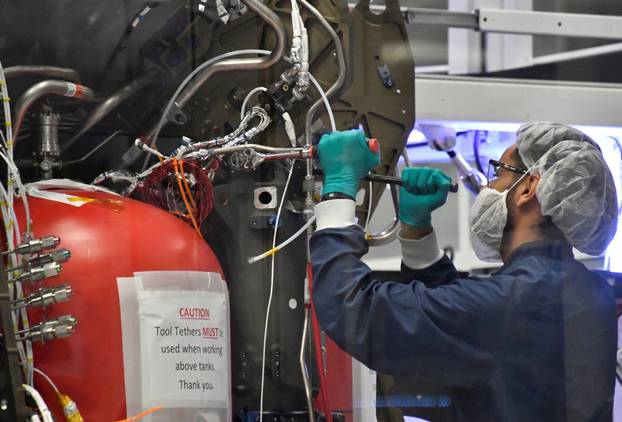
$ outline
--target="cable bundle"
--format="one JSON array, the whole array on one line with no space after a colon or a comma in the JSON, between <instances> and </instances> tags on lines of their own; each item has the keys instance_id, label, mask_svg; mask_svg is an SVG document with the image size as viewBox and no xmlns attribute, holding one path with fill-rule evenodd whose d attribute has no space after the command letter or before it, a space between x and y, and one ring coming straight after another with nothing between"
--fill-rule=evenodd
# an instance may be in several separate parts
<instances>
[{"instance_id":1,"label":"cable bundle","mask_svg":"<svg viewBox=\"0 0 622 422\"><path fill-rule=\"evenodd\" d=\"M181 218L192 225L200 235L200 226L212 210L214 203L214 193L211 179L213 174L219 167L219 160L213 160L204 168L192 159L188 161L173 159L164 162L148 175L143 182L138 185L135 191L143 201L149 203L167 211Z\"/></svg>"}]
</instances>

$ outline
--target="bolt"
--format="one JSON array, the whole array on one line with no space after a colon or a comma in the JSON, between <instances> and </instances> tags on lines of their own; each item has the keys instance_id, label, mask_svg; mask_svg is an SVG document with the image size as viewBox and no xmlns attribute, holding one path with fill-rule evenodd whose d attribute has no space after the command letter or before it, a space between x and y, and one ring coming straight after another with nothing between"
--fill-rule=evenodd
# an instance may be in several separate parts
<instances>
[{"instance_id":1,"label":"bolt","mask_svg":"<svg viewBox=\"0 0 622 422\"><path fill-rule=\"evenodd\" d=\"M0 402L0 410L5 411L8 409L8 401L6 399L2 399Z\"/></svg>"},{"instance_id":2,"label":"bolt","mask_svg":"<svg viewBox=\"0 0 622 422\"><path fill-rule=\"evenodd\" d=\"M396 92L397 94L401 94L401 90L399 89L397 89Z\"/></svg>"}]
</instances>

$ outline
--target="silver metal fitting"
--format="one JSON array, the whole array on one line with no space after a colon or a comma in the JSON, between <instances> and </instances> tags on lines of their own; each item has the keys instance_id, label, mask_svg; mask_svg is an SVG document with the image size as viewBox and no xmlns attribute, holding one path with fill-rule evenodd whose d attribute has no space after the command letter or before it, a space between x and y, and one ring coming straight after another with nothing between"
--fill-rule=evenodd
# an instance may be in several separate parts
<instances>
[{"instance_id":1,"label":"silver metal fitting","mask_svg":"<svg viewBox=\"0 0 622 422\"><path fill-rule=\"evenodd\" d=\"M53 320L45 321L31 327L30 329L17 332L17 341L23 341L28 340L33 341L37 341L44 343L57 339L67 337L73 333L77 324L77 320L72 315L65 315Z\"/></svg>"},{"instance_id":2,"label":"silver metal fitting","mask_svg":"<svg viewBox=\"0 0 622 422\"><path fill-rule=\"evenodd\" d=\"M52 262L42 266L29 269L22 273L12 281L25 282L32 282L48 278L57 276L62 270L61 265L56 262Z\"/></svg>"},{"instance_id":3,"label":"silver metal fitting","mask_svg":"<svg viewBox=\"0 0 622 422\"><path fill-rule=\"evenodd\" d=\"M9 268L5 271L8 272L17 271L23 269L30 269L44 265L48 263L54 262L61 263L65 262L69 260L71 256L71 252L65 248L61 249L54 250L48 253L36 256L20 266Z\"/></svg>"},{"instance_id":4,"label":"silver metal fitting","mask_svg":"<svg viewBox=\"0 0 622 422\"><path fill-rule=\"evenodd\" d=\"M16 253L21 255L38 253L43 250L47 250L52 249L59 245L60 241L60 238L56 236L49 236L38 239L33 239L21 244L11 251L6 251L1 254L5 255L11 253Z\"/></svg>"},{"instance_id":5,"label":"silver metal fitting","mask_svg":"<svg viewBox=\"0 0 622 422\"><path fill-rule=\"evenodd\" d=\"M60 286L48 289L44 288L39 289L38 291L26 297L15 302L13 308L16 309L22 308L27 306L38 307L43 307L67 301L73 294L72 288L68 283Z\"/></svg>"}]
</instances>

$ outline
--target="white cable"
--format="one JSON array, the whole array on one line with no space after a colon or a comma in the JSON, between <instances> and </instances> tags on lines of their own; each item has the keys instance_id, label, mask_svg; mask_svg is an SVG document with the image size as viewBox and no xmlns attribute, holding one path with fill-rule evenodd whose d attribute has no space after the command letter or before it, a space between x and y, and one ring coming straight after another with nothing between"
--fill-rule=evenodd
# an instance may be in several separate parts
<instances>
[{"instance_id":1,"label":"white cable","mask_svg":"<svg viewBox=\"0 0 622 422\"><path fill-rule=\"evenodd\" d=\"M15 215L12 184L13 178L15 178L23 204L26 218L26 235L30 239L31 231L30 210L28 202L18 169L13 160L13 133L9 94L3 67L0 61L0 91L2 98L6 133L6 137L0 127L0 134L7 151L7 179L8 191L0 184L4 203L2 207L7 245L8 250L14 249L14 240L21 244L21 235L17 218ZM27 383L32 384L32 366L33 362L32 345L30 341L17 343L18 354L25 368L26 378ZM11 299L22 298L23 294L21 283L14 283L8 287ZM23 327L28 328L29 324L26 310L22 308L20 312ZM21 263L21 258L13 254L9 259L14 267ZM18 316L12 311L13 327L18 327L19 321Z\"/></svg>"},{"instance_id":2,"label":"white cable","mask_svg":"<svg viewBox=\"0 0 622 422\"><path fill-rule=\"evenodd\" d=\"M248 263L252 264L264 259L276 253L287 246L303 233L309 227L315 222L315 216L312 216L303 227L291 237L279 245L272 248L272 249L254 257L248 258ZM310 79L320 94L322 98L329 116L332 130L336 132L336 127L333 112L327 97L325 93L313 75L309 72Z\"/></svg>"},{"instance_id":3,"label":"white cable","mask_svg":"<svg viewBox=\"0 0 622 422\"><path fill-rule=\"evenodd\" d=\"M317 81L313 75L309 73L310 80L318 91L325 105L330 121L332 131L337 131L334 117L333 112L326 94Z\"/></svg>"},{"instance_id":4,"label":"white cable","mask_svg":"<svg viewBox=\"0 0 622 422\"><path fill-rule=\"evenodd\" d=\"M22 386L26 392L28 394L32 397L36 404L40 414L41 414L43 422L55 422L45 402L39 392L31 386L24 383Z\"/></svg>"},{"instance_id":5,"label":"white cable","mask_svg":"<svg viewBox=\"0 0 622 422\"><path fill-rule=\"evenodd\" d=\"M55 391L56 393L60 393L60 391L55 384L48 375L39 369L34 367L33 366L33 371L36 372L42 376L52 387Z\"/></svg>"},{"instance_id":6,"label":"white cable","mask_svg":"<svg viewBox=\"0 0 622 422\"><path fill-rule=\"evenodd\" d=\"M23 203L26 222L26 233L27 237L30 237L31 230L30 211L29 203L26 195L26 191L22 183L20 173L12 159L11 159L1 152L0 151L0 156L6 163L10 173L10 178L12 174L14 180L17 185L19 191L19 195ZM12 205L12 189L6 189L9 196L11 207ZM9 186L11 185L9 182Z\"/></svg>"},{"instance_id":7,"label":"white cable","mask_svg":"<svg viewBox=\"0 0 622 422\"><path fill-rule=\"evenodd\" d=\"M7 244L7 250L13 250L15 246L16 235L19 243L19 225L14 208L6 206L9 200L8 195L3 185L0 182L0 199L3 203L1 209ZM30 342L26 342L26 351L22 342L18 342L17 347L19 356L25 371L25 376L27 383L32 385L29 378L30 372L30 363L32 360L32 351ZM19 298L23 297L23 292L21 287L21 283L9 283L9 294L11 298ZM17 254L9 254L9 264L13 267L19 266L21 259ZM13 328L18 331L19 317L17 311L11 311ZM23 308L21 314L24 328L28 328L28 321L26 312ZM13 279L13 273L7 274L8 280Z\"/></svg>"},{"instance_id":8,"label":"white cable","mask_svg":"<svg viewBox=\"0 0 622 422\"><path fill-rule=\"evenodd\" d=\"M275 254L286 247L295 240L302 234L314 223L317 217L314 214L297 232L285 241L270 250L263 253L254 257L249 258L247 262L251 264L255 263L268 257Z\"/></svg>"},{"instance_id":9,"label":"white cable","mask_svg":"<svg viewBox=\"0 0 622 422\"><path fill-rule=\"evenodd\" d=\"M284 124L285 130L289 140L292 147L296 147L296 138L295 127L290 115L287 111L282 114L282 115L284 122Z\"/></svg>"},{"instance_id":10,"label":"white cable","mask_svg":"<svg viewBox=\"0 0 622 422\"><path fill-rule=\"evenodd\" d=\"M265 386L265 363L267 343L267 337L269 322L270 311L273 297L274 287L275 265L275 257L273 254L271 262L271 270L269 296L267 305L264 329L262 354L260 400L260 418L259 422L263 422L264 384ZM273 237L272 248L276 247L277 236L281 215L287 192L293 173L294 166L292 163L289 172L277 213Z\"/></svg>"},{"instance_id":11,"label":"white cable","mask_svg":"<svg viewBox=\"0 0 622 422\"><path fill-rule=\"evenodd\" d=\"M253 95L259 92L264 92L268 91L268 89L262 86L255 88L248 93L245 98L241 106L240 119L243 120L245 116L245 113L248 102Z\"/></svg>"}]
</instances>

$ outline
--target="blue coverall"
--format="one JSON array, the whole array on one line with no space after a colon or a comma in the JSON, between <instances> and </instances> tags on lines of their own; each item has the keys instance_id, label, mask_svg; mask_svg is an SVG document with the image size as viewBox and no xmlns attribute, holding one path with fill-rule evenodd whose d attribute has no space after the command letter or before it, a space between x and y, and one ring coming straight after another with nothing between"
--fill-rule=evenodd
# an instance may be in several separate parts
<instances>
[{"instance_id":1,"label":"blue coverall","mask_svg":"<svg viewBox=\"0 0 622 422\"><path fill-rule=\"evenodd\" d=\"M575 260L569 247L550 242L535 242L526 244L517 249L498 272L489 277L461 278L447 256L423 270L413 270L402 264L402 277L410 282L373 280L371 271L360 259L369 249L362 230L358 225L344 228L327 228L316 232L310 241L314 276L314 301L321 327L341 348L370 368L386 374L417 377L449 387L455 420L476 422L597 421L611 420L615 376L617 333L614 298L606 281Z\"/></svg>"}]
</instances>

